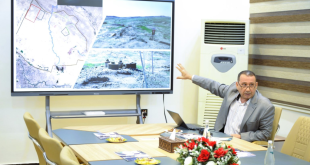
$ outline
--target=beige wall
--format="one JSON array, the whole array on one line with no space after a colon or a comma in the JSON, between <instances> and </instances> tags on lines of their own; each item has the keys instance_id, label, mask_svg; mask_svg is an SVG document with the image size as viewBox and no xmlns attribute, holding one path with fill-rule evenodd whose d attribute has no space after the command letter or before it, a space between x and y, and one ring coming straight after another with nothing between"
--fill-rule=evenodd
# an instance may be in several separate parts
<instances>
[{"instance_id":1,"label":"beige wall","mask_svg":"<svg viewBox=\"0 0 310 165\"><path fill-rule=\"evenodd\" d=\"M1 8L0 13L0 76L0 109L1 113L0 118L0 164L27 163L31 163L38 162L36 154L33 145L27 136L27 130L22 117L25 112L30 112L39 123L41 127L45 127L45 97L10 97L11 64L10 39L10 1L6 0L1 0L0 3ZM199 73L200 33L200 20L203 18L216 19L248 19L249 15L249 0L220 0L216 1L206 0L176 0L175 19L175 52L174 59L175 63L181 63L192 73ZM64 96L60 97L51 97L51 111L74 110L87 110L135 108L135 96ZM197 102L198 88L189 81L178 80L174 79L174 94L169 95L165 95L165 108L176 111L188 122L196 122L197 118ZM161 123L165 122L163 111L163 95L141 95L141 107L150 110L145 123ZM82 119L52 120L53 129L71 125L115 124L134 123L136 118L101 118L97 119ZM173 121L167 113L168 123ZM174 78L179 74L175 69Z\"/></svg>"}]
</instances>

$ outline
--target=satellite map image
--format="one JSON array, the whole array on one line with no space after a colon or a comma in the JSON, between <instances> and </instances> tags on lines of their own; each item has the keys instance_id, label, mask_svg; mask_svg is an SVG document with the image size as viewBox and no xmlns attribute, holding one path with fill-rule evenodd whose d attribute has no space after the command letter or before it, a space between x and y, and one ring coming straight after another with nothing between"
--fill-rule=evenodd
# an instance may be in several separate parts
<instances>
[{"instance_id":1,"label":"satellite map image","mask_svg":"<svg viewBox=\"0 0 310 165\"><path fill-rule=\"evenodd\" d=\"M67 6L57 5L57 0L16 0L15 5L15 42L16 52L15 56L16 78L16 88L72 88L85 61L89 51L103 21L102 7L74 6Z\"/></svg>"}]
</instances>

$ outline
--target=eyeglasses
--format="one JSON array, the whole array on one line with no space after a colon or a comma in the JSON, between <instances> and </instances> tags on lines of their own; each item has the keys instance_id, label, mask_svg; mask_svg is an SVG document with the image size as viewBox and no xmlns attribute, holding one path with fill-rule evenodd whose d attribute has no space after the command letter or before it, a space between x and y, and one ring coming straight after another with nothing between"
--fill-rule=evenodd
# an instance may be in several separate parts
<instances>
[{"instance_id":1,"label":"eyeglasses","mask_svg":"<svg viewBox=\"0 0 310 165\"><path fill-rule=\"evenodd\" d=\"M238 81L239 86L244 89L247 89L249 86L249 89L253 89L257 86L255 84L245 85L247 84L243 84L241 85Z\"/></svg>"}]
</instances>

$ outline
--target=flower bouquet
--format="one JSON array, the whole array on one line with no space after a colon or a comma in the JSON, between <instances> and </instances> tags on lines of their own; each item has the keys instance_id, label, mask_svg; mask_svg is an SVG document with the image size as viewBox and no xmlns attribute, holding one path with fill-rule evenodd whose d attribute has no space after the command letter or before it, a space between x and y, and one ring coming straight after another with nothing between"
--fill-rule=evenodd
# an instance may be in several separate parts
<instances>
[{"instance_id":1,"label":"flower bouquet","mask_svg":"<svg viewBox=\"0 0 310 165\"><path fill-rule=\"evenodd\" d=\"M234 148L224 143L218 143L215 141L211 141L207 138L201 137L202 138L195 139L191 139L187 140L184 144L180 146L175 148L175 153L179 153L179 157L177 159L178 163L179 162L183 165L241 165L241 163Z\"/></svg>"}]
</instances>

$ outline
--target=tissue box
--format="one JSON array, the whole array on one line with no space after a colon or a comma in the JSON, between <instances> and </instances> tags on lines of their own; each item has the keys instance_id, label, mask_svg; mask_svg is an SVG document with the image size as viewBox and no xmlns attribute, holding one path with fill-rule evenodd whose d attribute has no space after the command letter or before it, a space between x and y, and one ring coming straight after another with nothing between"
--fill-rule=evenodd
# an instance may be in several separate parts
<instances>
[{"instance_id":1,"label":"tissue box","mask_svg":"<svg viewBox=\"0 0 310 165\"><path fill-rule=\"evenodd\" d=\"M176 138L174 139L176 140L172 140L168 138L170 137L159 137L159 148L160 148L170 153L173 153L176 146L177 147L181 145L181 144L185 143L185 140L184 139Z\"/></svg>"}]
</instances>

